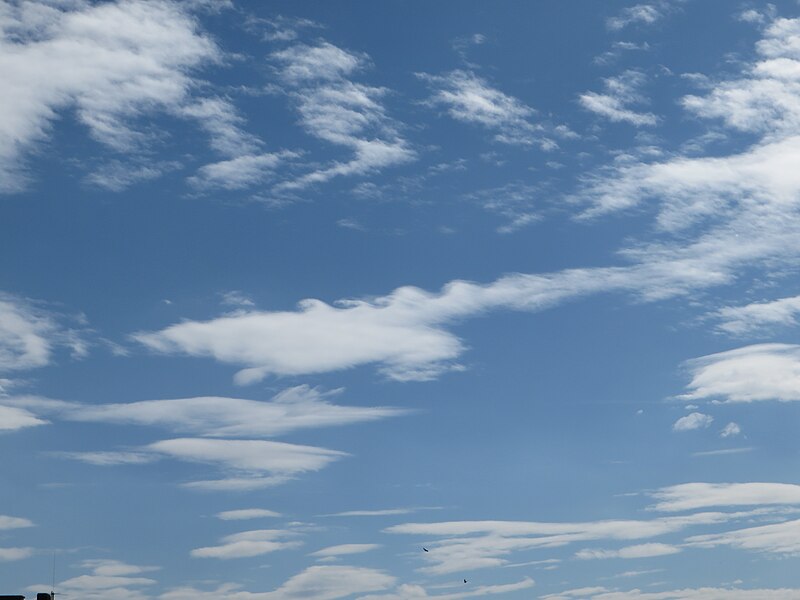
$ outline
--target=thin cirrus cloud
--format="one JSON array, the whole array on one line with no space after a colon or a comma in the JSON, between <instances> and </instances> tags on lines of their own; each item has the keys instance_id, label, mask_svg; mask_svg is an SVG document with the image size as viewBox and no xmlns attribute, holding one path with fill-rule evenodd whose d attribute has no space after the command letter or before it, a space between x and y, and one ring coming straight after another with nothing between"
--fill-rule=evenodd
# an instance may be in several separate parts
<instances>
[{"instance_id":1,"label":"thin cirrus cloud","mask_svg":"<svg viewBox=\"0 0 800 600\"><path fill-rule=\"evenodd\" d=\"M16 407L0 405L0 432L7 431L14 431L28 427L43 425L49 422L39 418L32 413L24 409Z\"/></svg>"},{"instance_id":2,"label":"thin cirrus cloud","mask_svg":"<svg viewBox=\"0 0 800 600\"><path fill-rule=\"evenodd\" d=\"M694 536L687 538L686 545L703 548L712 548L724 546L751 551L787 555L796 555L800 550L800 520L794 520L741 529L720 533Z\"/></svg>"},{"instance_id":3,"label":"thin cirrus cloud","mask_svg":"<svg viewBox=\"0 0 800 600\"><path fill-rule=\"evenodd\" d=\"M94 138L115 151L129 151L142 143L147 135L131 127L131 122L143 114L158 110L173 112L186 103L193 81L191 72L202 65L219 60L220 52L214 43L199 31L194 20L178 5L167 2L130 1L87 5L79 4L73 9L42 3L34 10L8 9L2 22L0 77L5 83L0 123L0 191L13 192L25 187L24 155L46 140L52 123L64 109L72 109ZM80 63L81 69L71 68Z\"/></svg>"}]
</instances>

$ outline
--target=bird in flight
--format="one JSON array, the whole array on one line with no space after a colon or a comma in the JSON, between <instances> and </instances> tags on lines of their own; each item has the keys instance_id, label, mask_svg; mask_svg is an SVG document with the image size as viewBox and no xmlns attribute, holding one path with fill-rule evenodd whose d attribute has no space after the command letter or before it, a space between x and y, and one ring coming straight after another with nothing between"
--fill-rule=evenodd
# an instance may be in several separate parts
<instances>
[{"instance_id":1,"label":"bird in flight","mask_svg":"<svg viewBox=\"0 0 800 600\"><path fill-rule=\"evenodd\" d=\"M424 547L422 548L424 552L428 552L430 551L426 548Z\"/></svg>"},{"instance_id":2,"label":"bird in flight","mask_svg":"<svg viewBox=\"0 0 800 600\"><path fill-rule=\"evenodd\" d=\"M463 581L466 585L467 581L465 578Z\"/></svg>"}]
</instances>

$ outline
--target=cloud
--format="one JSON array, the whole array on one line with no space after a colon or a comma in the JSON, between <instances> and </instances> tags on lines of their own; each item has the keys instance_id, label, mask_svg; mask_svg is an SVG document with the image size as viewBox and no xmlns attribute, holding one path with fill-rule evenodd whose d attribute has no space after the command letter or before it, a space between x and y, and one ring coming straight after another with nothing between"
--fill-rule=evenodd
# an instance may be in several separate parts
<instances>
[{"instance_id":1,"label":"cloud","mask_svg":"<svg viewBox=\"0 0 800 600\"><path fill-rule=\"evenodd\" d=\"M227 536L221 539L222 544L215 546L198 548L191 551L191 556L197 558L208 558L229 559L253 557L282 550L291 549L301 546L302 542L294 540L282 541L283 538L297 536L296 532L285 530L251 530Z\"/></svg>"},{"instance_id":2,"label":"cloud","mask_svg":"<svg viewBox=\"0 0 800 600\"><path fill-rule=\"evenodd\" d=\"M363 553L371 551L381 547L381 544L342 544L324 548L315 552L311 553L311 556L322 558L336 557L355 554Z\"/></svg>"},{"instance_id":3,"label":"cloud","mask_svg":"<svg viewBox=\"0 0 800 600\"><path fill-rule=\"evenodd\" d=\"M205 165L198 170L197 174L188 179L189 184L200 190L210 190L216 188L230 190L237 190L247 188L272 178L277 168L283 165L287 159L295 158L300 155L294 152L284 151L276 153L266 153L251 155L242 155L231 159Z\"/></svg>"},{"instance_id":4,"label":"cloud","mask_svg":"<svg viewBox=\"0 0 800 600\"><path fill-rule=\"evenodd\" d=\"M7 516L8 515L0 515L0 531L14 529L30 527L35 526L30 520L23 518Z\"/></svg>"},{"instance_id":5,"label":"cloud","mask_svg":"<svg viewBox=\"0 0 800 600\"><path fill-rule=\"evenodd\" d=\"M421 509L411 508L395 508L393 509L365 510L357 510L347 511L325 515L323 516L338 517L347 517L354 516L358 517L365 516L388 516L409 514Z\"/></svg>"},{"instance_id":6,"label":"cloud","mask_svg":"<svg viewBox=\"0 0 800 600\"><path fill-rule=\"evenodd\" d=\"M607 118L614 122L626 122L635 126L651 126L657 124L658 119L654 114L637 112L627 107L631 104L643 103L645 98L638 92L645 82L645 75L639 71L629 70L618 76L604 79L605 93L587 92L579 96L579 102L586 109L594 113Z\"/></svg>"},{"instance_id":7,"label":"cloud","mask_svg":"<svg viewBox=\"0 0 800 600\"><path fill-rule=\"evenodd\" d=\"M716 534L700 535L687 538L686 545L707 548L712 548L720 546L727 546L740 549L763 552L793 555L800 553L800 520L793 520L784 522L742 529Z\"/></svg>"},{"instance_id":8,"label":"cloud","mask_svg":"<svg viewBox=\"0 0 800 600\"><path fill-rule=\"evenodd\" d=\"M666 3L660 2L648 4L639 4L629 7L624 8L618 16L607 19L606 24L609 29L613 31L620 30L632 24L638 24L649 25L654 23L663 18L665 11L670 6Z\"/></svg>"},{"instance_id":9,"label":"cloud","mask_svg":"<svg viewBox=\"0 0 800 600\"><path fill-rule=\"evenodd\" d=\"M724 438L738 436L741 432L741 427L737 423L733 422L729 422L720 432L720 437Z\"/></svg>"},{"instance_id":10,"label":"cloud","mask_svg":"<svg viewBox=\"0 0 800 600\"><path fill-rule=\"evenodd\" d=\"M0 547L0 562L7 562L25 559L28 558L34 554L33 548L11 547Z\"/></svg>"},{"instance_id":11,"label":"cloud","mask_svg":"<svg viewBox=\"0 0 800 600\"><path fill-rule=\"evenodd\" d=\"M310 598L317 600L335 600L356 594L364 594L388 589L396 583L395 578L379 570L360 567L344 566L312 566L292 577L275 590L268 592L244 592L237 584L223 584L213 590L205 591L190 587L176 588L161 595L159 600L215 600L222 597L232 600L306 600Z\"/></svg>"},{"instance_id":12,"label":"cloud","mask_svg":"<svg viewBox=\"0 0 800 600\"><path fill-rule=\"evenodd\" d=\"M15 431L23 428L47 424L48 421L37 418L34 414L24 409L0 405L0 432L5 431Z\"/></svg>"},{"instance_id":13,"label":"cloud","mask_svg":"<svg viewBox=\"0 0 800 600\"><path fill-rule=\"evenodd\" d=\"M528 589L535 585L534 579L526 577L516 583L479 586L458 592L442 594L428 594L423 586L412 584L403 584L397 587L394 592L387 594L377 594L362 597L358 600L412 600L417 599L422 600L426 599L435 600L458 600L462 598L480 597L503 594Z\"/></svg>"},{"instance_id":14,"label":"cloud","mask_svg":"<svg viewBox=\"0 0 800 600\"><path fill-rule=\"evenodd\" d=\"M583 600L796 600L800 595L800 589L784 588L758 588L746 589L730 587L719 587L687 588L675 590L655 592L645 592L638 589L627 591L616 591L601 587L567 590L557 594L551 594L541 597L542 600L567 600L579 598Z\"/></svg>"},{"instance_id":15,"label":"cloud","mask_svg":"<svg viewBox=\"0 0 800 600\"><path fill-rule=\"evenodd\" d=\"M114 159L103 164L96 168L83 179L90 185L116 192L120 192L137 183L157 179L167 172L172 171L180 167L180 163L173 161L155 161L140 158L126 162Z\"/></svg>"},{"instance_id":16,"label":"cloud","mask_svg":"<svg viewBox=\"0 0 800 600\"><path fill-rule=\"evenodd\" d=\"M493 87L484 79L471 71L456 70L440 76L421 73L417 76L428 84L435 92L427 102L430 107L443 106L451 118L466 123L481 126L494 133L494 140L501 143L519 145L527 145L538 143L547 149L555 147L555 142L542 137L543 126L532 121L536 111L516 98L508 95Z\"/></svg>"},{"instance_id":17,"label":"cloud","mask_svg":"<svg viewBox=\"0 0 800 600\"><path fill-rule=\"evenodd\" d=\"M12 5L5 11L0 33L1 60L0 78L5 84L0 122L0 179L4 192L18 191L24 186L26 178L22 166L23 156L47 138L50 126L64 110L72 109L96 140L114 150L127 151L141 143L146 134L134 130L130 123L140 115L158 110L172 111L183 104L193 83L190 72L202 64L219 59L220 52L211 40L198 31L195 21L176 4L164 2L127 1L90 5L77 2L74 9L50 3L37 3L35 11Z\"/></svg>"},{"instance_id":18,"label":"cloud","mask_svg":"<svg viewBox=\"0 0 800 600\"><path fill-rule=\"evenodd\" d=\"M687 401L693 401L715 398L727 403L744 403L773 400L785 402L800 400L800 346L787 344L758 344L697 358L686 363L692 377L687 387L689 391L679 397Z\"/></svg>"},{"instance_id":19,"label":"cloud","mask_svg":"<svg viewBox=\"0 0 800 600\"><path fill-rule=\"evenodd\" d=\"M314 46L298 44L272 54L269 59L276 65L280 79L284 82L300 116L300 123L308 133L325 142L351 150L353 157L346 161L337 161L278 184L273 190L278 193L303 188L341 176L362 175L412 161L416 158L416 154L402 134L398 123L389 117L381 100L388 93L386 89L353 82L348 78L368 66L368 58L361 54L355 54L323 41Z\"/></svg>"},{"instance_id":20,"label":"cloud","mask_svg":"<svg viewBox=\"0 0 800 600\"><path fill-rule=\"evenodd\" d=\"M477 569L503 566L509 564L507 556L517 552L564 546L572 543L596 540L640 540L676 532L692 526L717 524L743 517L747 514L709 512L677 517L665 517L649 520L616 520L570 523L495 521L464 521L429 523L407 523L388 527L385 532L393 534L440 536L437 540L425 540L425 546L430 551L423 556L428 565L418 569L424 573L439 575ZM667 549L661 545L642 544L625 549L626 558Z\"/></svg>"},{"instance_id":21,"label":"cloud","mask_svg":"<svg viewBox=\"0 0 800 600\"><path fill-rule=\"evenodd\" d=\"M794 296L766 302L752 303L742 306L732 306L724 307L714 312L710 316L721 321L717 327L722 332L738 336L748 335L771 326L793 326L797 324L797 316L800 312L800 296Z\"/></svg>"},{"instance_id":22,"label":"cloud","mask_svg":"<svg viewBox=\"0 0 800 600\"><path fill-rule=\"evenodd\" d=\"M5 402L18 404L40 414L55 415L70 421L163 427L173 431L211 437L271 437L299 430L375 421L408 414L408 410L390 407L367 407L343 406L332 403L330 399L339 394L341 389L328 392L302 385L283 390L268 401L263 401L221 397L203 397L161 400L148 400L129 403L87 404L53 401L49 402L29 397L10 398Z\"/></svg>"},{"instance_id":23,"label":"cloud","mask_svg":"<svg viewBox=\"0 0 800 600\"><path fill-rule=\"evenodd\" d=\"M646 240L630 242L617 253L622 265L568 270L547 274L513 274L484 285L460 281L449 282L438 294L412 287L401 287L387 295L361 300L345 300L332 305L317 299L303 300L296 311L246 311L205 321L184 321L154 332L140 332L133 337L157 353L210 357L240 367L237 383L254 383L269 375L297 375L328 372L372 364L395 380L427 380L460 367L457 361L466 348L464 343L447 329L456 322L494 310L541 310L569 300L602 292L627 292L638 300L659 301L735 282L759 268L771 273L795 265L800 255L800 171L793 167L800 159L800 132L787 136L783 108L776 113L761 103L762 116L774 125L772 131L751 147L734 154L710 157L671 156L659 162L646 163L635 157L622 157L613 165L588 176L573 200L589 204L581 218L596 218L601 214L637 207L647 199L656 211L656 229ZM770 29L758 47L760 53L788 53L800 37L800 20ZM356 59L330 70L305 67L309 74L295 77L321 80L355 69ZM698 103L687 103L685 108L702 117ZM726 84L746 86L747 77ZM753 68L745 66L745 75L752 75Z\"/></svg>"},{"instance_id":24,"label":"cloud","mask_svg":"<svg viewBox=\"0 0 800 600\"><path fill-rule=\"evenodd\" d=\"M0 292L0 371L24 370L46 366L51 362L54 349L60 346L70 348L73 357L80 358L88 354L87 345L78 332L64 327L59 322L61 316L42 309L24 299Z\"/></svg>"},{"instance_id":25,"label":"cloud","mask_svg":"<svg viewBox=\"0 0 800 600\"><path fill-rule=\"evenodd\" d=\"M709 427L713 421L713 417L709 415L697 412L695 412L680 418L673 424L673 431L687 431Z\"/></svg>"},{"instance_id":26,"label":"cloud","mask_svg":"<svg viewBox=\"0 0 800 600\"><path fill-rule=\"evenodd\" d=\"M743 483L707 483L697 482L665 487L651 494L658 502L649 509L666 512L693 510L712 507L786 505L800 505L800 485L780 483L763 483L759 482Z\"/></svg>"},{"instance_id":27,"label":"cloud","mask_svg":"<svg viewBox=\"0 0 800 600\"><path fill-rule=\"evenodd\" d=\"M265 509L254 508L252 509L241 509L225 511L216 514L217 517L222 520L246 520L258 518L272 518L282 516L281 513Z\"/></svg>"},{"instance_id":28,"label":"cloud","mask_svg":"<svg viewBox=\"0 0 800 600\"><path fill-rule=\"evenodd\" d=\"M149 600L153 597L140 589L155 585L156 581L147 577L132 577L136 575L157 570L157 567L139 566L127 564L120 561L105 559L82 560L81 567L89 569L90 573L71 578L60 582L56 582L55 588L70 596L87 600ZM51 589L50 583L42 583L26 588L35 594L43 589Z\"/></svg>"},{"instance_id":29,"label":"cloud","mask_svg":"<svg viewBox=\"0 0 800 600\"><path fill-rule=\"evenodd\" d=\"M265 473L288 476L303 472L319 470L328 464L348 454L323 448L271 441L255 440L229 440L194 438L179 438L155 442L146 446L147 450L179 460L212 464L224 469L240 472L256 474Z\"/></svg>"},{"instance_id":30,"label":"cloud","mask_svg":"<svg viewBox=\"0 0 800 600\"><path fill-rule=\"evenodd\" d=\"M575 554L576 558L585 560L592 559L601 559L620 558L625 559L654 557L668 555L678 553L681 549L672 545L660 543L649 543L624 547L617 550L597 549L584 549L579 551Z\"/></svg>"}]
</instances>

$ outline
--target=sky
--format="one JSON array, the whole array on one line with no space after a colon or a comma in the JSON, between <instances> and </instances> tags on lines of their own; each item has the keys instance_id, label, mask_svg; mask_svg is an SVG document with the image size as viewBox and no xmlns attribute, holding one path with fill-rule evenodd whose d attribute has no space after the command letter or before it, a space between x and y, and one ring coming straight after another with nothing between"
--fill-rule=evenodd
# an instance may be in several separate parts
<instances>
[{"instance_id":1,"label":"sky","mask_svg":"<svg viewBox=\"0 0 800 600\"><path fill-rule=\"evenodd\" d=\"M715 0L410 1L30 0L0 4L0 594L62 593L67 600L449 600L496 597L500 600L800 600L800 338L800 3Z\"/></svg>"}]
</instances>

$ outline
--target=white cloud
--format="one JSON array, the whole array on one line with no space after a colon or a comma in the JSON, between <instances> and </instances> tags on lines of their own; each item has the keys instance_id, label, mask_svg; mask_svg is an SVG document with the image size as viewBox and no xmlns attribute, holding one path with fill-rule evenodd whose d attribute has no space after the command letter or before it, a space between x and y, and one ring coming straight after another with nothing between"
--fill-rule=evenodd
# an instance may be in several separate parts
<instances>
[{"instance_id":1,"label":"white cloud","mask_svg":"<svg viewBox=\"0 0 800 600\"><path fill-rule=\"evenodd\" d=\"M119 160L112 160L97 167L83 179L90 185L117 192L122 191L137 183L155 179L167 172L177 169L181 164L174 161L156 161L139 159L124 162Z\"/></svg>"},{"instance_id":2,"label":"white cloud","mask_svg":"<svg viewBox=\"0 0 800 600\"><path fill-rule=\"evenodd\" d=\"M175 588L159 596L159 600L216 600L220 598L231 600L306 600L310 598L317 600L335 600L356 594L363 594L385 590L393 586L397 580L381 571L367 568L346 566L312 566L292 577L277 589L269 592L250 592L242 590L238 584L223 584L213 590L205 591L190 587Z\"/></svg>"},{"instance_id":3,"label":"white cloud","mask_svg":"<svg viewBox=\"0 0 800 600\"><path fill-rule=\"evenodd\" d=\"M800 553L800 519L772 524L742 529L716 534L699 535L687 538L686 545L707 548L722 546L728 546L741 549L763 552L795 555Z\"/></svg>"},{"instance_id":4,"label":"white cloud","mask_svg":"<svg viewBox=\"0 0 800 600\"><path fill-rule=\"evenodd\" d=\"M140 589L157 584L155 580L145 577L130 577L143 573L158 570L157 566L153 567L130 565L119 561L107 559L83 560L80 566L89 569L90 573L71 578L55 584L56 589L72 597L84 600L149 600L153 597ZM41 583L27 588L30 592L37 593L44 589L51 589L51 583Z\"/></svg>"},{"instance_id":5,"label":"white cloud","mask_svg":"<svg viewBox=\"0 0 800 600\"><path fill-rule=\"evenodd\" d=\"M442 594L428 594L425 588L419 585L411 584L403 584L397 587L392 593L363 596L358 600L412 600L416 599L423 600L427 599L434 600L458 600L462 598L479 597L502 594L529 589L535 585L534 579L526 577L518 582L507 584L502 584L478 586L464 591Z\"/></svg>"},{"instance_id":6,"label":"white cloud","mask_svg":"<svg viewBox=\"0 0 800 600\"><path fill-rule=\"evenodd\" d=\"M713 417L709 415L697 412L692 413L680 418L674 423L672 427L674 431L689 431L709 427L713 421Z\"/></svg>"},{"instance_id":7,"label":"white cloud","mask_svg":"<svg viewBox=\"0 0 800 600\"><path fill-rule=\"evenodd\" d=\"M710 315L722 322L718 326L719 330L732 335L745 335L753 333L770 326L793 326L797 324L797 316L800 312L800 296L793 296L765 302L752 303L742 306L733 306L723 307Z\"/></svg>"},{"instance_id":8,"label":"white cloud","mask_svg":"<svg viewBox=\"0 0 800 600\"><path fill-rule=\"evenodd\" d=\"M255 440L231 440L192 438L180 438L159 441L146 446L147 450L173 458L186 461L214 464L222 468L240 472L257 474L266 473L288 476L299 473L319 470L331 462L346 456L346 453L322 448L271 441Z\"/></svg>"},{"instance_id":9,"label":"white cloud","mask_svg":"<svg viewBox=\"0 0 800 600\"><path fill-rule=\"evenodd\" d=\"M658 118L652 113L635 112L627 105L643 103L645 100L638 90L645 84L645 77L643 73L633 70L629 70L616 77L608 78L604 80L605 93L586 92L579 97L580 104L586 109L615 122L626 122L636 126L651 126L657 124Z\"/></svg>"},{"instance_id":10,"label":"white cloud","mask_svg":"<svg viewBox=\"0 0 800 600\"><path fill-rule=\"evenodd\" d=\"M48 421L40 419L30 412L21 408L0 405L0 432L5 431L13 431L27 427L42 425L48 423Z\"/></svg>"},{"instance_id":11,"label":"white cloud","mask_svg":"<svg viewBox=\"0 0 800 600\"><path fill-rule=\"evenodd\" d=\"M381 547L381 544L342 544L324 548L314 552L310 555L321 558L335 557L363 553L371 551Z\"/></svg>"},{"instance_id":12,"label":"white cloud","mask_svg":"<svg viewBox=\"0 0 800 600\"><path fill-rule=\"evenodd\" d=\"M219 59L219 52L212 41L198 32L195 21L175 3L130 1L104 3L96 5L76 4L74 10L50 3L38 3L35 11L12 5L6 10L0 28L0 80L5 82L0 123L0 171L3 191L16 191L25 184L20 162L24 154L46 139L50 125L64 109L74 109L79 120L87 126L92 137L115 150L129 150L143 140L144 134L133 129L129 123L139 115L157 110L172 110L183 104L192 84L191 70L206 62Z\"/></svg>"},{"instance_id":13,"label":"white cloud","mask_svg":"<svg viewBox=\"0 0 800 600\"><path fill-rule=\"evenodd\" d=\"M728 507L735 506L796 505L800 505L800 485L777 483L752 482L748 483L707 483L697 482L666 487L650 494L659 501L650 509L665 512L692 510L718 506Z\"/></svg>"},{"instance_id":14,"label":"white cloud","mask_svg":"<svg viewBox=\"0 0 800 600\"><path fill-rule=\"evenodd\" d=\"M237 190L251 187L256 184L264 182L272 178L276 170L288 160L299 156L297 152L283 151L274 153L246 154L230 159L205 165L198 170L196 174L188 179L189 184L199 190L211 190L217 188L229 190Z\"/></svg>"},{"instance_id":15,"label":"white cloud","mask_svg":"<svg viewBox=\"0 0 800 600\"><path fill-rule=\"evenodd\" d=\"M53 350L58 346L68 347L74 357L81 358L87 354L87 345L76 331L66 329L59 324L59 315L44 310L23 299L0 292L0 371L22 370L46 366L51 363Z\"/></svg>"},{"instance_id":16,"label":"white cloud","mask_svg":"<svg viewBox=\"0 0 800 600\"><path fill-rule=\"evenodd\" d=\"M479 125L493 132L495 141L508 144L530 145L536 142L549 149L555 146L554 142L543 137L543 126L532 121L536 111L516 98L508 95L493 87L484 79L470 71L456 70L441 76L425 74L417 74L433 88L434 94L427 102L431 107L441 106L445 108L449 116L458 121Z\"/></svg>"},{"instance_id":17,"label":"white cloud","mask_svg":"<svg viewBox=\"0 0 800 600\"><path fill-rule=\"evenodd\" d=\"M679 397L688 401L692 401L716 398L728 403L736 403L775 400L785 402L800 400L800 346L787 344L758 344L702 357L686 362L693 378L688 385L688 392Z\"/></svg>"},{"instance_id":18,"label":"white cloud","mask_svg":"<svg viewBox=\"0 0 800 600\"><path fill-rule=\"evenodd\" d=\"M221 539L221 545L215 546L198 548L191 551L191 556L197 558L207 558L230 559L252 557L283 550L292 549L301 546L302 542L295 540L284 541L284 538L296 536L296 532L285 530L251 530L227 536Z\"/></svg>"},{"instance_id":19,"label":"white cloud","mask_svg":"<svg viewBox=\"0 0 800 600\"><path fill-rule=\"evenodd\" d=\"M649 520L614 520L574 523L524 522L504 521L465 521L430 523L408 523L388 527L385 532L395 534L438 536L442 539L424 541L429 551L422 556L428 564L420 569L421 572L437 575L491 567L509 565L508 556L514 553L538 549L564 546L572 543L599 540L640 540L676 532L694 526L724 523L750 514L708 512L678 517L665 517ZM627 558L645 554L649 551L666 551L666 546L641 544L624 550Z\"/></svg>"},{"instance_id":20,"label":"white cloud","mask_svg":"<svg viewBox=\"0 0 800 600\"><path fill-rule=\"evenodd\" d=\"M720 436L724 438L738 436L741 432L741 427L737 423L733 422L729 422L720 432Z\"/></svg>"},{"instance_id":21,"label":"white cloud","mask_svg":"<svg viewBox=\"0 0 800 600\"><path fill-rule=\"evenodd\" d=\"M367 66L367 57L344 50L325 41L313 46L297 44L287 49L273 53L270 58L277 66L280 78L290 87L290 93L300 116L300 124L312 135L331 144L349 149L353 156L348 161L340 161L315 169L292 180L285 180L274 188L277 193L298 189L327 181L335 177L366 174L414 160L417 155L400 132L398 124L388 116L381 100L387 93L386 89L352 82L349 77Z\"/></svg>"},{"instance_id":22,"label":"white cloud","mask_svg":"<svg viewBox=\"0 0 800 600\"><path fill-rule=\"evenodd\" d=\"M173 431L211 437L270 437L298 430L368 422L408 414L408 410L390 407L370 407L340 406L329 401L342 390L328 392L302 385L283 390L268 401L262 401L222 397L206 397L160 400L150 400L121 404L87 404L53 401L48 402L29 397L9 398L3 402L16 404L41 414L56 415L63 419L72 421L142 425L168 428Z\"/></svg>"},{"instance_id":23,"label":"white cloud","mask_svg":"<svg viewBox=\"0 0 800 600\"><path fill-rule=\"evenodd\" d=\"M216 514L219 519L226 520L246 520L260 518L273 518L283 516L279 513L265 509L254 508L250 509L241 509L225 511Z\"/></svg>"},{"instance_id":24,"label":"white cloud","mask_svg":"<svg viewBox=\"0 0 800 600\"><path fill-rule=\"evenodd\" d=\"M150 453L131 451L82 451L78 452L58 451L51 454L57 457L74 460L97 466L135 465L152 463L158 460L158 456Z\"/></svg>"},{"instance_id":25,"label":"white cloud","mask_svg":"<svg viewBox=\"0 0 800 600\"><path fill-rule=\"evenodd\" d=\"M0 515L0 531L14 529L30 527L34 525L30 520L23 518L7 516L8 515Z\"/></svg>"},{"instance_id":26,"label":"white cloud","mask_svg":"<svg viewBox=\"0 0 800 600\"><path fill-rule=\"evenodd\" d=\"M682 551L677 547L672 545L661 543L648 543L646 544L632 545L615 550L601 549L584 549L579 551L575 554L576 558L585 560L592 559L603 559L618 558L627 559L644 558L674 554Z\"/></svg>"},{"instance_id":27,"label":"white cloud","mask_svg":"<svg viewBox=\"0 0 800 600\"><path fill-rule=\"evenodd\" d=\"M629 7L624 8L618 16L607 19L606 23L608 28L615 31L619 30L632 24L640 24L649 25L654 23L662 18L668 5L663 2L657 2L649 4L639 4Z\"/></svg>"},{"instance_id":28,"label":"white cloud","mask_svg":"<svg viewBox=\"0 0 800 600\"><path fill-rule=\"evenodd\" d=\"M7 562L20 560L31 557L35 551L32 548L24 547L0 547L0 562Z\"/></svg>"},{"instance_id":29,"label":"white cloud","mask_svg":"<svg viewBox=\"0 0 800 600\"><path fill-rule=\"evenodd\" d=\"M687 588L675 590L655 592L647 592L636 589L628 591L615 591L600 587L569 590L556 594L543 595L540 600L567 600L579 598L583 600L796 600L800 599L800 589L784 588L759 588L745 589L730 587L719 587Z\"/></svg>"}]
</instances>

